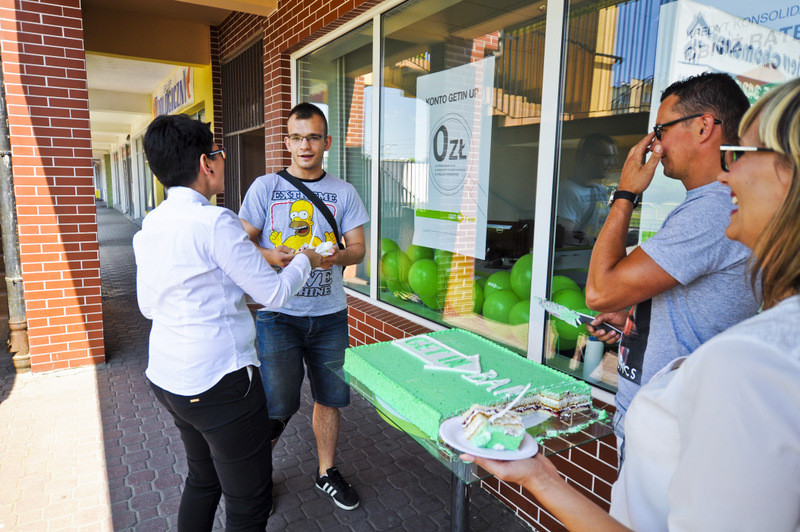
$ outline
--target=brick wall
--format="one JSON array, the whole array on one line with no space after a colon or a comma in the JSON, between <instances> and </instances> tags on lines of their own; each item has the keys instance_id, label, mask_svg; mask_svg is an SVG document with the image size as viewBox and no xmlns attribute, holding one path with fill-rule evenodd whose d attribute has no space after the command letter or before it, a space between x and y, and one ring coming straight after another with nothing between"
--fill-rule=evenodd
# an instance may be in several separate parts
<instances>
[{"instance_id":1,"label":"brick wall","mask_svg":"<svg viewBox=\"0 0 800 532\"><path fill-rule=\"evenodd\" d=\"M0 42L9 119L21 257L30 343L31 369L42 371L104 362L100 276L90 136L88 100L80 0L25 1L0 0Z\"/></svg>"},{"instance_id":2,"label":"brick wall","mask_svg":"<svg viewBox=\"0 0 800 532\"><path fill-rule=\"evenodd\" d=\"M333 30L377 4L379 0L317 0L310 2L280 2L278 9L273 15L266 17L235 13L226 18L219 27L220 37L220 55L223 60L237 52L255 36L261 34L264 45L265 128L266 172L275 171L288 165L290 161L283 142L285 121L291 108L290 54L295 50Z\"/></svg>"},{"instance_id":3,"label":"brick wall","mask_svg":"<svg viewBox=\"0 0 800 532\"><path fill-rule=\"evenodd\" d=\"M219 31L219 27L210 27L210 37L212 81L213 117L213 128L214 142L219 146L224 146L223 138L222 115L222 92L221 73L220 54ZM220 206L225 206L225 199L224 192L216 195L216 204Z\"/></svg>"}]
</instances>

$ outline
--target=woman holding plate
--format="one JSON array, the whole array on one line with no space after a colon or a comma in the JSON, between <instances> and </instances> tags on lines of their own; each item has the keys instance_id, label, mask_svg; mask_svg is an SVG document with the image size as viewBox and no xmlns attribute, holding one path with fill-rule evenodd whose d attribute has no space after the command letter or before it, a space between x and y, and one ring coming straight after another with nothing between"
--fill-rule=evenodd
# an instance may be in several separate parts
<instances>
[{"instance_id":1,"label":"woman holding plate","mask_svg":"<svg viewBox=\"0 0 800 532\"><path fill-rule=\"evenodd\" d=\"M465 456L501 479L522 485L571 530L667 530L800 530L800 296L800 78L773 89L747 112L740 125L740 146L721 146L722 170L719 180L731 188L732 214L725 235L748 246L753 251L752 280L755 285L759 270L764 311L716 336L690 356L675 360L638 393L626 416L626 459L612 491L610 515L563 481L553 464L541 455L511 463ZM648 146L637 145L628 158L641 158Z\"/></svg>"}]
</instances>

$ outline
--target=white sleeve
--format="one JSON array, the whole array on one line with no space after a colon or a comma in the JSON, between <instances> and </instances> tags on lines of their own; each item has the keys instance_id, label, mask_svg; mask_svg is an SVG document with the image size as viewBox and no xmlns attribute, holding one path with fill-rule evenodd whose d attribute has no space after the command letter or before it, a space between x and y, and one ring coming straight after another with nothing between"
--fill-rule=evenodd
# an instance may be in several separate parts
<instances>
[{"instance_id":1,"label":"white sleeve","mask_svg":"<svg viewBox=\"0 0 800 532\"><path fill-rule=\"evenodd\" d=\"M263 305L275 308L281 307L301 289L311 271L310 261L303 253L295 256L289 265L279 274L274 271L251 241L235 214L230 211L224 211L215 222L212 238L212 257L221 270L257 302Z\"/></svg>"},{"instance_id":2,"label":"white sleeve","mask_svg":"<svg viewBox=\"0 0 800 532\"><path fill-rule=\"evenodd\" d=\"M142 274L142 267L137 263L136 273L136 282L137 302L140 310L144 317L152 320L152 307L153 295L152 290L144 281ZM136 250L137 244L141 237L138 232L133 239L132 245ZM136 259L136 255L134 252L134 256Z\"/></svg>"},{"instance_id":3,"label":"white sleeve","mask_svg":"<svg viewBox=\"0 0 800 532\"><path fill-rule=\"evenodd\" d=\"M686 382L679 404L678 415L681 444L678 465L669 486L669 530L796 530L800 525L800 378L799 363L774 349L768 340L734 333L709 342L692 355L686 363Z\"/></svg>"}]
</instances>

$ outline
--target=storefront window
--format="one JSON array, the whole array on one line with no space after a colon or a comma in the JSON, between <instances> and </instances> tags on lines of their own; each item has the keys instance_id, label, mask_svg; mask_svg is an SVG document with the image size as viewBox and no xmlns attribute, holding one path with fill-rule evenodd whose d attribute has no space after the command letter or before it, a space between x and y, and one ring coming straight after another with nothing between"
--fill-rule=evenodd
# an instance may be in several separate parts
<instances>
[{"instance_id":1,"label":"storefront window","mask_svg":"<svg viewBox=\"0 0 800 532\"><path fill-rule=\"evenodd\" d=\"M305 101L313 103L322 109L329 123L329 133L333 138L333 144L323 160L325 170L353 185L369 212L370 208L370 187L372 158L370 154L369 127L371 119L372 77L372 24L368 23L303 57L297 61L298 102ZM346 268L344 274L345 286L369 294L369 262L366 258L362 264ZM370 255L370 230L372 223L368 222L365 227L368 258Z\"/></svg>"},{"instance_id":2,"label":"storefront window","mask_svg":"<svg viewBox=\"0 0 800 532\"><path fill-rule=\"evenodd\" d=\"M515 2L512 8L490 0L462 2L424 0L407 2L385 15L382 42L384 68L381 109L381 300L445 325L468 329L501 342L522 353L526 352L530 304L533 226L545 27L543 3Z\"/></svg>"},{"instance_id":3,"label":"storefront window","mask_svg":"<svg viewBox=\"0 0 800 532\"><path fill-rule=\"evenodd\" d=\"M727 72L735 78L753 102L772 84L798 76L800 46L795 38L800 36L800 11L792 10L786 1L762 2L756 8L752 2L709 0L703 2L646 0L586 4L579 0L570 0L564 39L560 151L556 189L553 262L549 298L570 308L589 313L585 301L586 275L595 240L608 214L608 197L618 182L624 156L654 125L662 90L675 81L704 72ZM592 369L582 364L582 349L589 333L548 317L545 360L551 365L586 378L592 383L615 390L617 379L617 358L614 347L607 350L604 361ZM686 191L679 181L665 177L661 165L652 184L645 193L641 209L635 209L626 244L631 249L657 232L668 213L684 199Z\"/></svg>"}]
</instances>

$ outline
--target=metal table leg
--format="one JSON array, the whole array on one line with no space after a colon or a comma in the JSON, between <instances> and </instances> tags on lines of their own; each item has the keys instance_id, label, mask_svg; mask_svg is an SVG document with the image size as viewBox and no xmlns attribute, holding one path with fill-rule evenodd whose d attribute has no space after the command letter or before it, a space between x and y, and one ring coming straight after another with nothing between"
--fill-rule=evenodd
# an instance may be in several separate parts
<instances>
[{"instance_id":1,"label":"metal table leg","mask_svg":"<svg viewBox=\"0 0 800 532\"><path fill-rule=\"evenodd\" d=\"M451 521L450 530L453 532L468 532L469 528L469 514L470 486L460 479L455 473L451 473Z\"/></svg>"}]
</instances>

